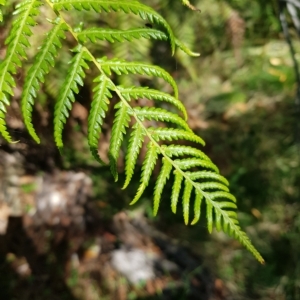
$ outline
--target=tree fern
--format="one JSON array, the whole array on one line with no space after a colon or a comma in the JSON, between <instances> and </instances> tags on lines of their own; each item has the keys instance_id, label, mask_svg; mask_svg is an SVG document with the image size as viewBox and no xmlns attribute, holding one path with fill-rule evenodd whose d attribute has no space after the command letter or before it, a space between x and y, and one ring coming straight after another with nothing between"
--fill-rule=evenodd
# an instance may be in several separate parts
<instances>
[{"instance_id":1,"label":"tree fern","mask_svg":"<svg viewBox=\"0 0 300 300\"><path fill-rule=\"evenodd\" d=\"M118 58L97 57L89 47L88 41L95 43L99 40L122 43L143 38L169 41L173 54L176 46L191 56L197 55L176 39L167 21L154 10L138 1L112 0L60 0L30 1L26 0L20 3L16 8L16 18L6 43L8 45L6 57L0 66L0 132L6 140L11 141L5 122L6 106L10 104L9 95L13 95L15 83L13 76L17 72L16 68L22 66L21 60L27 57L25 50L30 45L27 38L32 34L29 28L36 25L33 18L39 14L39 6L46 4L56 13L57 17L37 52L36 57L26 76L22 97L22 112L25 124L31 136L39 143L39 139L32 124L32 111L37 93L41 84L46 80L45 76L55 64L57 53L67 31L78 45L72 50L73 56L56 101L54 116L54 136L56 145L60 150L63 146L63 129L75 100L75 96L83 85L87 70L93 65L94 82L93 97L88 119L88 143L92 154L98 162L103 163L97 150L104 120L112 97L117 98L117 103L114 108L114 120L111 130L111 136L108 155L110 168L116 181L118 177L117 164L125 137L129 136L128 145L125 150L125 180L123 188L127 187L131 182L140 153L144 145L147 150L142 165L140 184L131 205L138 201L149 184L155 166L162 162L160 171L155 183L153 207L154 216L158 212L164 188L169 180L173 182L171 197L171 211L177 213L179 203L182 203L183 219L186 224L195 224L200 220L201 212L205 209L209 233L214 228L222 230L238 240L262 263L262 258L240 227L237 218L235 197L230 193L228 181L220 174L216 165L199 149L199 145L205 145L204 141L192 132L187 123L187 115L185 107L179 99L178 87L172 76L161 67L141 62L125 60ZM143 20L147 20L160 26L160 30L149 28L133 28L126 30L107 28L86 28L81 24L75 28L65 20L65 12L73 10L102 13L118 12L124 14L135 14ZM120 86L115 81L116 76L137 75L161 78L173 88L173 95L162 91L144 86ZM147 98L154 106L141 107L136 105L136 100ZM157 107L156 103L163 103L163 107ZM171 108L165 109L166 103ZM6 2L0 0L0 5Z\"/></svg>"}]
</instances>

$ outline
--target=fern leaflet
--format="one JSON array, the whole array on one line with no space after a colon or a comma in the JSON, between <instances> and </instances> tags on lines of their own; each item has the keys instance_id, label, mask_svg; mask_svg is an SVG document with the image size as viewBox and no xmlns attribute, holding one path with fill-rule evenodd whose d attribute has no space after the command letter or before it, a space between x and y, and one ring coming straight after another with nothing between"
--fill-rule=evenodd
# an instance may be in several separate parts
<instances>
[{"instance_id":1,"label":"fern leaflet","mask_svg":"<svg viewBox=\"0 0 300 300\"><path fill-rule=\"evenodd\" d=\"M85 75L84 69L88 69L89 68L86 62L92 60L89 54L84 47L80 45L73 50L76 54L71 62L71 66L69 70L68 74L62 88L59 94L57 102L55 107L54 124L54 134L55 140L57 147L61 149L63 146L62 136L63 126L66 122L69 115L68 111L72 109L72 104L75 100L74 93L78 94L79 90L78 85L83 87L83 79Z\"/></svg>"},{"instance_id":2,"label":"fern leaflet","mask_svg":"<svg viewBox=\"0 0 300 300\"><path fill-rule=\"evenodd\" d=\"M129 140L129 144L127 153L126 158L126 164L125 168L126 178L123 188L124 189L127 187L130 182L134 172L134 168L136 164L137 158L143 143L145 133L143 127L138 123L137 122L134 126L134 130L132 132Z\"/></svg>"},{"instance_id":3,"label":"fern leaflet","mask_svg":"<svg viewBox=\"0 0 300 300\"><path fill-rule=\"evenodd\" d=\"M32 35L30 27L37 25L33 18L39 15L40 11L38 8L43 4L38 0L26 0L18 4L14 13L17 17L14 21L8 37L4 43L8 46L6 55L4 60L0 65L0 101L2 104L0 107L1 111L0 118L0 132L7 140L11 142L11 138L7 130L5 119L4 117L6 113L5 106L10 104L8 97L8 95L14 96L13 89L16 85L13 76L17 71L16 67L21 67L22 63L21 60L27 58L25 48L31 47L27 37Z\"/></svg>"},{"instance_id":4,"label":"fern leaflet","mask_svg":"<svg viewBox=\"0 0 300 300\"><path fill-rule=\"evenodd\" d=\"M109 99L113 96L109 91L114 89L114 87L109 79L105 75L101 75L94 80L97 84L93 91L94 91L94 95L88 120L88 141L91 153L97 161L103 164L103 162L99 156L98 151L98 143L99 137L105 116L106 112L108 109Z\"/></svg>"},{"instance_id":5,"label":"fern leaflet","mask_svg":"<svg viewBox=\"0 0 300 300\"><path fill-rule=\"evenodd\" d=\"M176 170L174 171L175 177L175 178L172 190L171 203L171 209L174 214L177 212L177 206L179 198L179 194L181 189L181 186L183 178L182 174Z\"/></svg>"},{"instance_id":6,"label":"fern leaflet","mask_svg":"<svg viewBox=\"0 0 300 300\"><path fill-rule=\"evenodd\" d=\"M191 132L187 132L184 130L179 129L161 128L149 128L148 131L151 136L157 141L162 140L166 140L170 141L177 140L184 140L193 142L205 145L205 142L198 136Z\"/></svg>"},{"instance_id":7,"label":"fern leaflet","mask_svg":"<svg viewBox=\"0 0 300 300\"><path fill-rule=\"evenodd\" d=\"M185 186L183 196L183 212L184 220L185 224L189 224L189 220L190 206L190 202L191 194L193 189L193 185L187 180L185 180Z\"/></svg>"},{"instance_id":8,"label":"fern leaflet","mask_svg":"<svg viewBox=\"0 0 300 300\"><path fill-rule=\"evenodd\" d=\"M118 159L121 146L123 139L124 134L126 133L126 129L129 125L130 118L129 113L128 107L122 102L120 102L114 107L119 110L117 111L116 116L112 129L112 135L109 150L109 154L111 170L116 182L118 179L118 175L116 166L117 164L117 159Z\"/></svg>"},{"instance_id":9,"label":"fern leaflet","mask_svg":"<svg viewBox=\"0 0 300 300\"><path fill-rule=\"evenodd\" d=\"M78 39L81 43L86 43L88 40L95 44L98 40L107 41L111 43L118 42L131 41L135 39L146 38L144 39L164 40L168 40L168 35L161 31L156 29L148 28L134 28L125 30L113 29L95 28L91 28L82 31L77 35ZM175 38L175 44L184 52L188 55L195 57L200 56L200 54L192 51L185 45L179 40Z\"/></svg>"},{"instance_id":10,"label":"fern leaflet","mask_svg":"<svg viewBox=\"0 0 300 300\"><path fill-rule=\"evenodd\" d=\"M89 40L95 44L98 40L105 40L111 43L118 42L131 41L135 39L145 38L148 39L167 40L168 36L163 32L159 30L147 28L135 28L124 30L105 28L90 28L80 32L77 37L80 42L85 43Z\"/></svg>"},{"instance_id":11,"label":"fern leaflet","mask_svg":"<svg viewBox=\"0 0 300 300\"><path fill-rule=\"evenodd\" d=\"M53 23L55 25L52 29L47 35L36 57L34 62L29 70L25 80L22 96L22 112L25 124L29 133L37 143L40 143L40 140L36 133L32 123L32 107L38 91L39 89L40 82L44 83L45 75L49 73L50 69L54 67L55 62L55 58L57 55L58 48L62 47L60 40L66 38L64 33L68 28L64 22L58 17Z\"/></svg>"},{"instance_id":12,"label":"fern leaflet","mask_svg":"<svg viewBox=\"0 0 300 300\"><path fill-rule=\"evenodd\" d=\"M194 218L192 222L191 221L191 225L195 225L200 219L201 213L201 207L203 196L203 195L196 190L195 189L196 197L195 195L194 208Z\"/></svg>"},{"instance_id":13,"label":"fern leaflet","mask_svg":"<svg viewBox=\"0 0 300 300\"><path fill-rule=\"evenodd\" d=\"M152 76L161 78L171 85L174 91L175 98L178 98L178 88L176 83L171 75L163 69L157 66L150 65L138 62L128 62L124 60L112 59L114 60L108 60L105 56L101 59L97 59L97 60L101 66L101 68L107 75L111 75L111 71L115 72L117 75L126 74L136 74Z\"/></svg>"},{"instance_id":14,"label":"fern leaflet","mask_svg":"<svg viewBox=\"0 0 300 300\"><path fill-rule=\"evenodd\" d=\"M158 150L154 143L150 142L148 145L148 150L142 167L141 182L141 183L135 196L131 203L132 204L136 203L139 199L148 185L149 183L150 178L155 165L158 157Z\"/></svg>"},{"instance_id":15,"label":"fern leaflet","mask_svg":"<svg viewBox=\"0 0 300 300\"><path fill-rule=\"evenodd\" d=\"M125 88L119 87L118 87L121 92L122 96L129 102L131 98L136 99L142 98L146 98L150 100L154 100L163 101L169 103L173 105L177 108L183 113L185 120L187 120L187 115L186 110L184 106L181 101L177 99L166 93L157 90L146 88L148 87L134 87L123 89Z\"/></svg>"},{"instance_id":16,"label":"fern leaflet","mask_svg":"<svg viewBox=\"0 0 300 300\"><path fill-rule=\"evenodd\" d=\"M148 19L150 22L158 24L162 26L166 29L171 44L172 54L174 54L175 50L175 38L173 33L168 23L154 10L148 6L144 5L137 1L108 0L52 0L52 3L54 3L53 8L56 10L66 9L67 10L74 8L78 10L93 10L99 13L104 12L108 13L112 11L122 11L125 13L132 13L140 16L144 20Z\"/></svg>"},{"instance_id":17,"label":"fern leaflet","mask_svg":"<svg viewBox=\"0 0 300 300\"><path fill-rule=\"evenodd\" d=\"M163 109L158 108L148 107L143 108L137 107L138 108L134 108L131 114L135 114L142 122L145 119L150 120L163 121L173 123L184 129L189 132L192 132L187 123L181 118L177 115L169 112Z\"/></svg>"},{"instance_id":18,"label":"fern leaflet","mask_svg":"<svg viewBox=\"0 0 300 300\"><path fill-rule=\"evenodd\" d=\"M159 206L162 193L164 187L166 183L169 178L170 174L172 170L172 165L167 159L163 158L162 161L163 161L163 165L159 175L157 179L156 184L154 191L153 208L153 214L156 215L158 211Z\"/></svg>"}]
</instances>

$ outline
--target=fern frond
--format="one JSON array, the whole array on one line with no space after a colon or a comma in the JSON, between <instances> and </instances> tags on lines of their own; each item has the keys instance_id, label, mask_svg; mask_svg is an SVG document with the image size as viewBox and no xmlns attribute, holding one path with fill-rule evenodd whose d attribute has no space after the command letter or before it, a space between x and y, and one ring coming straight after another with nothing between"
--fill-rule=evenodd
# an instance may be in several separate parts
<instances>
[{"instance_id":1,"label":"fern frond","mask_svg":"<svg viewBox=\"0 0 300 300\"><path fill-rule=\"evenodd\" d=\"M134 168L136 164L137 158L138 156L144 140L145 132L142 126L138 123L136 123L130 137L129 142L126 158L126 164L125 169L126 177L125 182L123 188L124 189L127 187L130 182L134 172Z\"/></svg>"},{"instance_id":2,"label":"fern frond","mask_svg":"<svg viewBox=\"0 0 300 300\"><path fill-rule=\"evenodd\" d=\"M175 114L169 112L164 109L157 108L151 107L142 107L144 108L137 107L132 110L131 114L135 114L141 121L144 121L144 119L151 120L153 120L165 122L170 122L175 124L181 127L187 131L188 132L192 132L188 125L182 118Z\"/></svg>"},{"instance_id":3,"label":"fern frond","mask_svg":"<svg viewBox=\"0 0 300 300\"><path fill-rule=\"evenodd\" d=\"M36 133L32 123L32 108L40 86L40 83L44 83L45 75L49 73L50 69L54 67L55 61L55 57L57 56L58 48L61 48L62 46L60 39L65 39L65 31L69 29L66 24L58 17L56 20L52 22L54 25L50 32L48 32L46 37L43 42L39 50L34 62L30 68L26 77L25 80L22 96L21 105L24 122L28 131L34 140L38 143L40 143L40 140Z\"/></svg>"},{"instance_id":4,"label":"fern frond","mask_svg":"<svg viewBox=\"0 0 300 300\"><path fill-rule=\"evenodd\" d=\"M129 110L127 106L127 105L122 102L117 103L114 108L118 109L117 114L116 112L114 123L112 129L112 135L109 148L109 154L111 171L116 181L118 180L117 165L117 159L118 159L121 146L123 139L124 134L126 133L126 129L129 125L130 118L129 114Z\"/></svg>"},{"instance_id":5,"label":"fern frond","mask_svg":"<svg viewBox=\"0 0 300 300\"><path fill-rule=\"evenodd\" d=\"M16 86L15 81L12 75L16 74L17 68L22 66L21 60L27 58L25 49L31 46L27 38L32 35L30 27L37 25L33 18L40 14L39 8L42 4L42 2L38 0L25 0L18 4L14 13L17 17L13 22L12 28L4 44L8 45L6 56L0 65L0 102L2 102L1 108L0 121L1 123L0 132L7 141L11 142L11 138L7 130L5 119L5 114L4 105L9 105L9 95L13 97L13 88ZM3 5L6 3L3 0Z\"/></svg>"},{"instance_id":6,"label":"fern frond","mask_svg":"<svg viewBox=\"0 0 300 300\"><path fill-rule=\"evenodd\" d=\"M178 98L178 88L176 83L171 75L163 69L159 67L139 62L129 62L124 60L120 60L116 59L108 60L106 56L102 58L97 60L100 65L102 70L109 76L111 75L111 71L115 72L117 75L126 74L136 74L152 76L161 78L171 85L174 91L175 98Z\"/></svg>"},{"instance_id":7,"label":"fern frond","mask_svg":"<svg viewBox=\"0 0 300 300\"><path fill-rule=\"evenodd\" d=\"M170 41L172 53L173 55L175 51L175 38L171 28L164 18L154 10L148 6L140 3L139 1L106 0L52 0L53 6L55 10L61 10L63 9L70 10L73 8L80 11L83 10L93 10L99 13L104 12L108 13L112 11L119 12L117 11L122 11L127 14L131 12L136 15L140 16L141 19L146 20L148 19L151 23L155 23L163 26L168 34L168 38Z\"/></svg>"},{"instance_id":8,"label":"fern frond","mask_svg":"<svg viewBox=\"0 0 300 300\"><path fill-rule=\"evenodd\" d=\"M163 189L167 181L168 180L173 167L171 163L165 158L163 158L162 161L163 161L163 165L161 169L160 173L157 179L154 191L153 208L153 215L155 216L157 214L159 207L161 197Z\"/></svg>"},{"instance_id":9,"label":"fern frond","mask_svg":"<svg viewBox=\"0 0 300 300\"><path fill-rule=\"evenodd\" d=\"M134 198L130 204L132 205L133 204L137 202L141 196L148 185L149 183L150 178L158 157L159 151L158 147L154 144L151 141L148 145L148 150L142 167L141 182L137 192Z\"/></svg>"},{"instance_id":10,"label":"fern frond","mask_svg":"<svg viewBox=\"0 0 300 300\"><path fill-rule=\"evenodd\" d=\"M132 97L133 99L146 98L150 100L153 100L164 101L173 105L177 108L183 113L185 120L187 120L187 113L185 108L181 101L177 99L169 94L153 89L150 89L146 87L134 87L123 89L118 87L121 91L122 96L128 101L130 101Z\"/></svg>"},{"instance_id":11,"label":"fern frond","mask_svg":"<svg viewBox=\"0 0 300 300\"><path fill-rule=\"evenodd\" d=\"M85 75L84 69L88 69L89 68L86 62L92 60L89 54L83 46L79 45L73 50L76 54L72 60L70 68L68 72L66 79L63 84L60 92L58 98L55 108L54 119L54 136L56 145L60 150L63 146L62 135L63 128L69 115L69 111L72 109L72 104L75 100L74 92L76 95L79 91L78 85L83 87L83 79Z\"/></svg>"},{"instance_id":12,"label":"fern frond","mask_svg":"<svg viewBox=\"0 0 300 300\"><path fill-rule=\"evenodd\" d=\"M208 231L212 231L214 227L218 230L222 230L238 240L262 263L263 260L239 225L236 212L237 206L235 197L230 193L227 180L219 174L217 166L196 146L185 146L186 141L203 145L204 141L192 132L186 121L187 117L186 109L178 99L178 87L172 76L161 67L135 61L131 62L114 58L109 60L106 56L98 60L82 43L90 41L95 43L100 39L111 43L128 41L133 42L142 38L170 41L173 55L176 45L190 56L198 56L175 38L169 25L156 11L136 0L46 0L58 17L44 40L26 77L22 98L22 110L26 126L29 132L36 141L40 141L32 125L32 110L37 93L47 74L54 65L58 50L67 30L73 37L74 42L78 42L65 79L61 87L55 107L54 120L54 131L55 143L59 149L63 147L62 132L77 93L83 84L88 63L93 62L99 73L94 81L93 98L88 119L88 143L92 154L98 162L103 163L97 150L104 120L111 98L116 95L119 99L115 107L115 112L108 155L111 171L116 181L118 179L117 164L124 139L128 129L130 135L127 151L125 149L125 182L123 188L126 188L132 179L137 161L143 145L147 142L147 152L143 161L139 187L131 204L136 203L141 197L149 183L154 169L160 158L162 165L154 188L153 214L157 214L162 197L163 190L168 180L172 179L171 210L175 214L180 200L182 204L184 223L189 225L191 209L194 215L191 224L198 222L201 215L201 206L205 207ZM0 131L6 140L11 140L5 122L6 107L16 85L13 76L22 64L22 59L26 59L26 50L29 46L28 37L32 35L31 27L37 25L33 18L38 15L42 4L42 0L25 0L18 5L15 13L17 17L13 24L12 29L6 41L8 47L6 56L0 66ZM104 28L93 28L82 30L83 25L73 29L63 17L62 9L68 11L73 9L99 12L123 12L122 16L131 13L158 25L162 30L143 28L137 28L138 24L129 25L135 28L124 30ZM130 86L131 76L124 76L130 74L145 75L162 79L174 89L174 96L146 87L127 87L117 86L110 77L113 73L122 76L121 80L124 86ZM182 113L183 117L164 108L150 107L137 107L133 101L140 98L168 103ZM129 43L125 43L126 47L123 53L129 49ZM6 0L0 0L0 5L6 4ZM149 121L157 127L148 127ZM0 22L2 19L2 13L0 9ZM170 176L172 171L175 176Z\"/></svg>"},{"instance_id":13,"label":"fern frond","mask_svg":"<svg viewBox=\"0 0 300 300\"><path fill-rule=\"evenodd\" d=\"M91 153L97 161L103 164L103 162L99 156L98 151L98 142L106 112L108 110L109 98L112 98L112 93L111 95L110 90L114 90L114 87L109 79L105 75L101 75L94 80L97 84L93 90L94 94L89 115L88 122L88 141Z\"/></svg>"}]
</instances>

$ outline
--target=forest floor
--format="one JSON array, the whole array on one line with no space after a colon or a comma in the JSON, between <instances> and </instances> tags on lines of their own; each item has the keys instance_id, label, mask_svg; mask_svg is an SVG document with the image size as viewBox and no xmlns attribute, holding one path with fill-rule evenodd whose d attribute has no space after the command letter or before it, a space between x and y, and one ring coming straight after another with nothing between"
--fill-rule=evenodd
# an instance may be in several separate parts
<instances>
[{"instance_id":1,"label":"forest floor","mask_svg":"<svg viewBox=\"0 0 300 300\"><path fill-rule=\"evenodd\" d=\"M83 299L87 300L106 299L120 300L131 299L205 299L225 300L227 293L225 286L221 279L214 277L200 255L193 252L191 248L159 231L145 215L142 209L129 212L123 211L107 216L100 209L106 205L103 201L94 201L92 190L92 183L88 170L74 171L60 170L52 167L51 158L48 152L42 168L40 164L45 154L34 155L35 150L25 143L16 145L4 146L0 150L0 178L1 186L0 199L1 203L0 212L0 299L39 300Z\"/></svg>"}]
</instances>

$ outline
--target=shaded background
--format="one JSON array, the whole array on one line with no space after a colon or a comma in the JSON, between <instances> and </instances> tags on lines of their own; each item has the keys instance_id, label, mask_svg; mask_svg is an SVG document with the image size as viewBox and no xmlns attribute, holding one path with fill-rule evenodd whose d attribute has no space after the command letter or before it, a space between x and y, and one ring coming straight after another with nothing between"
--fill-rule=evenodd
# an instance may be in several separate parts
<instances>
[{"instance_id":1,"label":"shaded background","mask_svg":"<svg viewBox=\"0 0 300 300\"><path fill-rule=\"evenodd\" d=\"M145 40L111 45L105 42L97 46L91 46L95 54L152 62L165 68L173 75L179 86L180 98L188 109L190 127L208 143L204 150L219 167L222 174L229 179L232 192L238 198L239 218L241 225L266 260L266 265L262 266L236 241L221 233L208 235L205 220L192 227L184 227L181 212L174 216L171 211L167 186L158 217L153 218L151 213L153 181L137 205L132 208L128 205L138 186L138 171L135 180L125 192L121 190L123 164L120 160L120 183L114 184L108 169L97 164L90 155L86 139L87 117L92 95L91 69L77 98L65 131L65 148L62 156L55 150L52 133L53 107L71 55L64 51L74 46L74 41L68 37L56 65L42 89L34 110L34 122L43 145L35 145L24 129L19 107L20 94L28 66L17 74L17 86L7 120L11 133L21 143L8 145L0 139L0 299L200 299L287 299L300 300L300 217L299 213L300 153L297 141L299 117L295 104L296 84L293 62L278 19L279 9L277 1L205 0L193 2L202 12L195 12L183 7L180 1L143 1L159 11L171 25L178 37L193 49L201 53L200 58L190 58L179 51L171 57L168 43ZM75 13L72 23L82 20L88 24L124 28L149 25L137 18L121 14L99 15L91 13ZM99 147L102 157L106 158L113 115L108 114ZM16 2L12 1L5 11L6 18L0 29L0 40L2 45L11 23L10 15ZM300 44L290 16L286 13L289 31L296 51L295 59L299 62ZM154 85L153 81L143 77L120 77L118 83ZM29 63L33 58L40 39L32 37ZM41 33L48 29L39 17L42 24L35 30ZM168 90L159 80L155 85ZM42 9L48 15L47 7Z\"/></svg>"}]
</instances>

